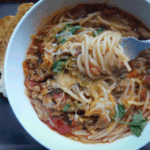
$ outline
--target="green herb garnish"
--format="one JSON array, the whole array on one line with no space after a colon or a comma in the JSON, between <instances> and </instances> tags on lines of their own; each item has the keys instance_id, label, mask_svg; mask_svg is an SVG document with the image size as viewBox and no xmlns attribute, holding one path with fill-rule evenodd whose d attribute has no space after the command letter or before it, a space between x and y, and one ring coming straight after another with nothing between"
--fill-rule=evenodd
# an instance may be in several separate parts
<instances>
[{"instance_id":1,"label":"green herb garnish","mask_svg":"<svg viewBox=\"0 0 150 150\"><path fill-rule=\"evenodd\" d=\"M96 36L94 32L93 31L92 33L95 38Z\"/></svg>"},{"instance_id":2,"label":"green herb garnish","mask_svg":"<svg viewBox=\"0 0 150 150\"><path fill-rule=\"evenodd\" d=\"M104 28L98 28L96 31L99 36L99 33L102 33L104 30ZM95 38L96 36L94 32L93 31L92 33Z\"/></svg>"},{"instance_id":3,"label":"green herb garnish","mask_svg":"<svg viewBox=\"0 0 150 150\"><path fill-rule=\"evenodd\" d=\"M132 122L127 122L117 121L117 122L125 124L129 124L130 126L130 130L131 128L132 133L138 137L140 136L146 125L148 120L146 117L144 121L141 111L139 109L139 114L134 114Z\"/></svg>"},{"instance_id":4,"label":"green herb garnish","mask_svg":"<svg viewBox=\"0 0 150 150\"><path fill-rule=\"evenodd\" d=\"M122 118L125 114L124 108L125 110L124 105L118 104L117 107L118 111L116 112L114 117L112 118L115 119L117 117Z\"/></svg>"},{"instance_id":5,"label":"green herb garnish","mask_svg":"<svg viewBox=\"0 0 150 150\"><path fill-rule=\"evenodd\" d=\"M98 28L97 30L97 34L102 33L104 30L104 28Z\"/></svg>"},{"instance_id":6,"label":"green herb garnish","mask_svg":"<svg viewBox=\"0 0 150 150\"><path fill-rule=\"evenodd\" d=\"M65 104L65 107L63 107L63 111L67 111L70 107L70 104Z\"/></svg>"},{"instance_id":7,"label":"green herb garnish","mask_svg":"<svg viewBox=\"0 0 150 150\"><path fill-rule=\"evenodd\" d=\"M67 62L67 59L61 59L57 61L53 64L52 68L54 72L55 73L59 73L65 69L65 66Z\"/></svg>"},{"instance_id":8,"label":"green herb garnish","mask_svg":"<svg viewBox=\"0 0 150 150\"><path fill-rule=\"evenodd\" d=\"M57 44L60 44L58 45L63 44L67 41L66 40L64 37L64 34L62 33L58 34L55 35L55 36L57 40Z\"/></svg>"},{"instance_id":9,"label":"green herb garnish","mask_svg":"<svg viewBox=\"0 0 150 150\"><path fill-rule=\"evenodd\" d=\"M68 25L67 23L65 27L61 32L67 31L66 30L67 28L72 26L71 25L70 23Z\"/></svg>"},{"instance_id":10,"label":"green herb garnish","mask_svg":"<svg viewBox=\"0 0 150 150\"><path fill-rule=\"evenodd\" d=\"M76 30L82 28L82 26L81 25L73 26L72 28L71 24L66 24L65 28L59 33L61 34L56 34L55 36L57 40L57 44L64 44L66 42L68 35L70 35L75 34Z\"/></svg>"},{"instance_id":11,"label":"green herb garnish","mask_svg":"<svg viewBox=\"0 0 150 150\"><path fill-rule=\"evenodd\" d=\"M65 37L64 39L63 37L59 42L59 44L64 44L66 41Z\"/></svg>"},{"instance_id":12,"label":"green herb garnish","mask_svg":"<svg viewBox=\"0 0 150 150\"><path fill-rule=\"evenodd\" d=\"M71 33L74 34L75 34L76 30L82 28L82 26L80 25L76 25L78 26L73 26L71 29Z\"/></svg>"}]
</instances>

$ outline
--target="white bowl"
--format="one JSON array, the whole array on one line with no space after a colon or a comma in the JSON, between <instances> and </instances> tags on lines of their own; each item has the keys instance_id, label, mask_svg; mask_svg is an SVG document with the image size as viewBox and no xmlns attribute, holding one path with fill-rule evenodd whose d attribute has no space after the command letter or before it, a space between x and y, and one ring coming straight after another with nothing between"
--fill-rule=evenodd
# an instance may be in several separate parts
<instances>
[{"instance_id":1,"label":"white bowl","mask_svg":"<svg viewBox=\"0 0 150 150\"><path fill-rule=\"evenodd\" d=\"M122 149L122 150L126 149L130 150L139 149L150 141L150 123L148 123L141 136L138 138L134 136L130 136L120 140L116 140L115 142L106 144L85 144L71 140L65 137L60 135L47 127L44 123L39 120L29 101L27 97L24 93L25 88L24 83L24 77L22 63L25 59L26 51L29 47L31 43L30 35L36 34L38 28L43 20L50 15L55 11L67 5L74 5L78 3L89 2L104 2L104 0L75 0L77 1L71 0L57 0L53 1L47 0L41 0L33 6L30 10L22 19L19 23L14 32L10 40L7 50L5 61L5 66L4 70L5 78L5 82L8 98L11 106L17 118L21 124L30 135L36 140L44 146L52 150L78 150L76 149L85 150L100 150L109 149L113 150L113 149L117 150ZM150 12L150 2L143 0L110 0L109 2L114 5L132 14L144 22L145 25L150 28L150 18L149 20Z\"/></svg>"}]
</instances>

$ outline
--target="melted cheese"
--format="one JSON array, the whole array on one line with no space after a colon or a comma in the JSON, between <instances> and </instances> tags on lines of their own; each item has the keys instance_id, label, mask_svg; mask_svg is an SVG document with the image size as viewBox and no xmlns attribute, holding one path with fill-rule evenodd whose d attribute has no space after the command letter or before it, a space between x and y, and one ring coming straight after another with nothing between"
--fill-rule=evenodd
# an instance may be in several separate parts
<instances>
[{"instance_id":1,"label":"melted cheese","mask_svg":"<svg viewBox=\"0 0 150 150\"><path fill-rule=\"evenodd\" d=\"M60 87L67 88L67 89L71 89L71 86L75 85L77 82L76 83L76 78L73 77L69 74L59 74L58 77L57 81Z\"/></svg>"}]
</instances>

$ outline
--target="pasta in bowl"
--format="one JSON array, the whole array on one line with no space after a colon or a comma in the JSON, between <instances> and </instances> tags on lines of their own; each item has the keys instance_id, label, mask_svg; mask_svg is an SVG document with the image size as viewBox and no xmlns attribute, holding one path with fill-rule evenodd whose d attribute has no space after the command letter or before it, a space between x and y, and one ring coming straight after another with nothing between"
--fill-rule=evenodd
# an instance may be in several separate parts
<instances>
[{"instance_id":1,"label":"pasta in bowl","mask_svg":"<svg viewBox=\"0 0 150 150\"><path fill-rule=\"evenodd\" d=\"M125 11L134 15L134 17L111 6L108 7L104 4L100 6L96 4L94 8L87 5L79 5L74 9L76 4L83 3L92 1L76 1L75 5L73 1L56 0L59 3L52 3L48 0L41 0L24 16L16 28L10 40L7 50L4 69L6 89L10 104L17 118L26 131L37 141L47 148L55 150L66 150L70 149L75 150L80 149L85 150L116 149L138 149L149 142L149 120L148 84L149 49L145 51L134 61L129 61L129 56L125 56L118 40L125 36L133 36L139 39L149 39L149 31L144 25L150 28L150 22L147 14L150 14L149 2L141 0L137 1L131 0L122 1L114 0L109 1L109 3ZM51 15L62 7L62 13L57 13L52 20ZM70 5L69 9L64 9L65 5ZM143 23L134 18L140 19ZM56 26L63 23L63 26ZM105 2L102 0L97 3ZM81 37L77 40L75 37ZM25 51L26 47L29 50Z\"/></svg>"},{"instance_id":2,"label":"pasta in bowl","mask_svg":"<svg viewBox=\"0 0 150 150\"><path fill-rule=\"evenodd\" d=\"M25 77L26 94L29 98L40 119L52 129L56 131L60 134L77 141L85 143L103 143L112 142L117 139L133 134L138 137L140 136L150 118L149 89L149 60L150 56L149 50L146 50L141 53L138 58L132 61L124 54L124 51L120 44L122 36L133 36L139 39L146 39L150 38L150 32L144 25L132 16L116 8L103 3L104 4L80 4L73 8L57 14L45 25L41 28L37 35L32 35L33 42L27 52L26 59L23 63L23 66Z\"/></svg>"}]
</instances>

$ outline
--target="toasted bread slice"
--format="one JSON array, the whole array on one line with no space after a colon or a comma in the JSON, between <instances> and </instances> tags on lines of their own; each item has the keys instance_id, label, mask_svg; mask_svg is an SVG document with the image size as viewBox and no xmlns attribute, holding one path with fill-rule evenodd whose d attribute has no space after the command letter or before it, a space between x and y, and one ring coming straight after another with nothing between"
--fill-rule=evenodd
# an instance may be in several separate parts
<instances>
[{"instance_id":1,"label":"toasted bread slice","mask_svg":"<svg viewBox=\"0 0 150 150\"><path fill-rule=\"evenodd\" d=\"M0 71L1 75L0 82L0 93L3 93L3 96L7 97L5 89L4 80L4 75L3 71L4 67L4 63L5 55L7 47L8 44L11 36L15 28L21 19L24 15L34 4L32 3L23 3L25 4L21 4L18 8L18 11L16 15L14 16L7 16L1 19L0 22Z\"/></svg>"}]
</instances>

